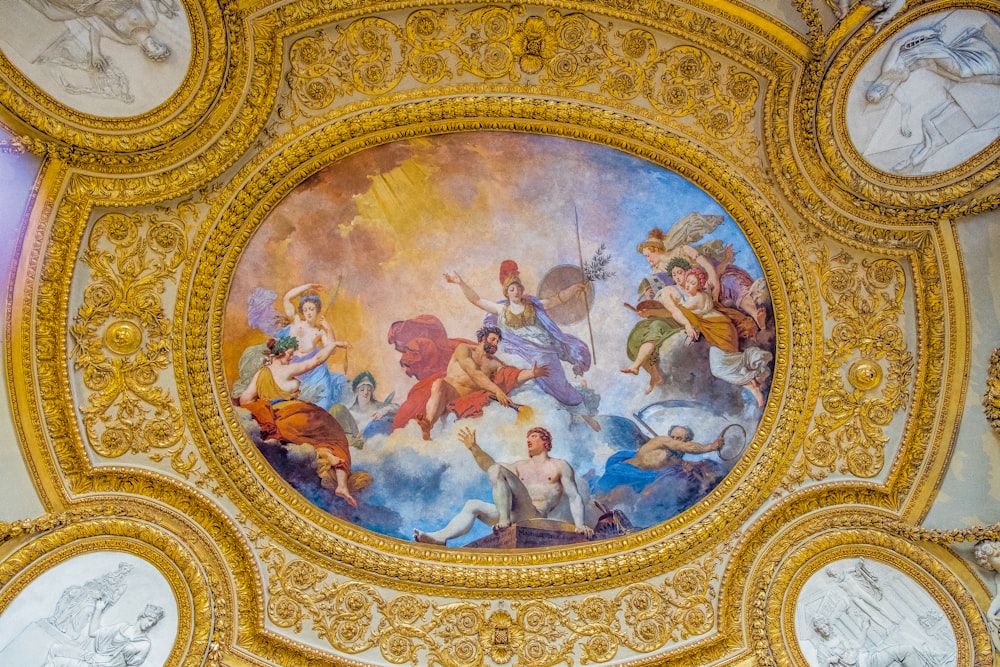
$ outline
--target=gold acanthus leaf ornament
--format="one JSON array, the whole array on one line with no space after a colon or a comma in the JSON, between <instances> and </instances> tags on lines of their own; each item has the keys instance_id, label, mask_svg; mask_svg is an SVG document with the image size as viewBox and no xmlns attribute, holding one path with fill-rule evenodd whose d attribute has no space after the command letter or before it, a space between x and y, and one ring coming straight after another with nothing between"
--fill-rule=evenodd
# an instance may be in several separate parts
<instances>
[{"instance_id":1,"label":"gold acanthus leaf ornament","mask_svg":"<svg viewBox=\"0 0 1000 667\"><path fill-rule=\"evenodd\" d=\"M96 220L79 260L89 271L89 279L69 332L72 342L70 357L86 391L86 404L81 409L88 441L98 455L109 458L181 445L169 453L173 468L183 474L189 473L195 462L191 455L183 460L183 422L179 409L159 380L161 372L171 365L171 337L173 329L161 299L167 281L173 280L187 253L189 225L185 218L194 218L194 207L182 204L171 210L148 214L108 213Z\"/></svg>"},{"instance_id":2,"label":"gold acanthus leaf ornament","mask_svg":"<svg viewBox=\"0 0 1000 667\"><path fill-rule=\"evenodd\" d=\"M996 348L991 356L987 367L986 390L983 399L983 404L986 416L993 430L1000 436L1000 348Z\"/></svg>"},{"instance_id":3,"label":"gold acanthus leaf ornament","mask_svg":"<svg viewBox=\"0 0 1000 667\"><path fill-rule=\"evenodd\" d=\"M683 567L658 584L642 582L624 586L612 598L592 595L559 603L540 599L505 603L430 600L406 593L387 601L374 586L359 582L327 583L328 572L304 560L287 560L284 552L273 546L266 546L259 553L269 572L267 616L274 625L300 633L306 624L337 651L354 655L375 647L389 663L435 664L447 667L473 667L507 663L512 659L527 667L546 667L559 664L573 665L578 648L583 663L611 662L623 647L639 653L651 653L673 642L708 633L715 625L714 602L718 594L714 559Z\"/></svg>"},{"instance_id":4,"label":"gold acanthus leaf ornament","mask_svg":"<svg viewBox=\"0 0 1000 667\"><path fill-rule=\"evenodd\" d=\"M872 478L884 467L884 449L888 439L884 432L896 412L905 406L914 362L900 324L903 313L902 301L906 288L906 279L901 265L895 260L882 258L857 260L844 251L832 257L827 246L815 246L813 253L827 320L833 325L824 343L819 379L821 406L806 437L801 456L791 470L785 484L786 488L807 478L820 479L835 471L861 478Z\"/></svg>"},{"instance_id":5,"label":"gold acanthus leaf ornament","mask_svg":"<svg viewBox=\"0 0 1000 667\"><path fill-rule=\"evenodd\" d=\"M761 89L756 77L731 67L721 74L721 65L697 47L685 45L662 49L651 32L637 28L622 32L579 13L563 14L551 8L542 16L527 16L524 6L482 8L464 12L453 9L423 9L410 14L401 25L384 18L367 17L339 27L334 38L324 30L295 40L290 49L287 102L280 107L279 116L293 125L332 107L335 101L357 94L376 96L401 88L407 79L418 85L433 85L443 81L518 82L527 77L541 85L572 89L590 86L622 103L640 99L666 117L692 119L704 133L716 140L736 139L741 149L751 154L758 145L749 127Z\"/></svg>"}]
</instances>

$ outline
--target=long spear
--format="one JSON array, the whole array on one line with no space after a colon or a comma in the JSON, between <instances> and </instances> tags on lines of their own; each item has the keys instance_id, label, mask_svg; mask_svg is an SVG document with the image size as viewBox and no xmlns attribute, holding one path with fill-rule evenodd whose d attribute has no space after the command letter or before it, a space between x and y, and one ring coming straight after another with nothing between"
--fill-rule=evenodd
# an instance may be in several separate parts
<instances>
[{"instance_id":1,"label":"long spear","mask_svg":"<svg viewBox=\"0 0 1000 667\"><path fill-rule=\"evenodd\" d=\"M332 316L333 307L337 300L341 286L343 277L342 273L338 276L338 280L333 294L329 303L328 310ZM344 370L344 374L348 376L348 367L349 359L347 350L345 350ZM336 340L336 336L334 333L334 337ZM331 331L333 328L331 324Z\"/></svg>"},{"instance_id":2,"label":"long spear","mask_svg":"<svg viewBox=\"0 0 1000 667\"><path fill-rule=\"evenodd\" d=\"M589 303L588 290L584 289L583 294L585 305L591 347L592 362L595 366L597 362L596 355L596 347L594 343L594 339L589 309ZM584 264L582 252L582 245L579 220L577 207L574 201L574 209L576 234L578 245L578 254L581 271L585 282L587 280L584 268Z\"/></svg>"}]
</instances>

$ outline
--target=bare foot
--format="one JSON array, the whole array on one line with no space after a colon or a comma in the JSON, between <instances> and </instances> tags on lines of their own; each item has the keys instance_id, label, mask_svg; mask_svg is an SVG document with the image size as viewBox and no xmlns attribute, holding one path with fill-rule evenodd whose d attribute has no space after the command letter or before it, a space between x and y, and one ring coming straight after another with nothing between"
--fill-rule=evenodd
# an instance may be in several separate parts
<instances>
[{"instance_id":1,"label":"bare foot","mask_svg":"<svg viewBox=\"0 0 1000 667\"><path fill-rule=\"evenodd\" d=\"M423 440L427 441L431 441L431 432L432 424L423 416L417 416L416 420L421 429L422 433Z\"/></svg>"},{"instance_id":2,"label":"bare foot","mask_svg":"<svg viewBox=\"0 0 1000 667\"><path fill-rule=\"evenodd\" d=\"M619 372L627 374L638 375L639 370L636 368L630 367L626 367L628 368L624 368Z\"/></svg>"},{"instance_id":3,"label":"bare foot","mask_svg":"<svg viewBox=\"0 0 1000 667\"><path fill-rule=\"evenodd\" d=\"M357 502L346 488L339 487L335 489L335 494L345 500L349 504L353 507L357 508L358 506Z\"/></svg>"},{"instance_id":4,"label":"bare foot","mask_svg":"<svg viewBox=\"0 0 1000 667\"><path fill-rule=\"evenodd\" d=\"M581 415L582 419L596 432L601 432L602 428L600 424L596 419L589 415Z\"/></svg>"},{"instance_id":5,"label":"bare foot","mask_svg":"<svg viewBox=\"0 0 1000 667\"><path fill-rule=\"evenodd\" d=\"M434 538L430 533L424 533L418 529L414 529L414 541L424 543L446 546L446 541Z\"/></svg>"},{"instance_id":6,"label":"bare foot","mask_svg":"<svg viewBox=\"0 0 1000 667\"><path fill-rule=\"evenodd\" d=\"M493 533L497 533L504 530L512 525L511 523L505 523L497 522L493 527Z\"/></svg>"},{"instance_id":7,"label":"bare foot","mask_svg":"<svg viewBox=\"0 0 1000 667\"><path fill-rule=\"evenodd\" d=\"M647 396L658 386L664 382L663 376L659 369L658 365L650 363L651 364L647 364L646 369L649 374L650 378L649 384L645 392Z\"/></svg>"}]
</instances>

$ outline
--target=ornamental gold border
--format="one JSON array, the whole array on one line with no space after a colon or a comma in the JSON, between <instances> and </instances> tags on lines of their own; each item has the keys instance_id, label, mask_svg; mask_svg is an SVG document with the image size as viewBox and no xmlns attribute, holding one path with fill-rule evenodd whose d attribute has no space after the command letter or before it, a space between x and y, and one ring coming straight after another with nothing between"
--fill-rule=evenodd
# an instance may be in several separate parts
<instances>
[{"instance_id":1,"label":"ornamental gold border","mask_svg":"<svg viewBox=\"0 0 1000 667\"><path fill-rule=\"evenodd\" d=\"M116 516L89 516L75 511L75 520L67 525L29 537L27 543L20 545L0 563L0 613L2 613L25 588L45 572L77 556L100 552L116 552L129 554L149 563L164 577L173 592L177 610L178 635L172 640L172 649L164 665L171 666L184 664L186 659L200 659L208 652L213 633L212 624L203 621L211 617L215 602L210 582L188 546L158 526L148 521Z\"/></svg>"},{"instance_id":2,"label":"ornamental gold border","mask_svg":"<svg viewBox=\"0 0 1000 667\"><path fill-rule=\"evenodd\" d=\"M966 286L954 227L945 217L992 205L990 200L965 202L937 210L899 209L871 203L869 209L846 215L842 210L855 208L855 203L838 195L840 188L813 151L815 138L809 121L815 108L814 95L824 74L824 63L817 57L803 73L800 84L787 77L775 80L764 114L764 146L778 188L801 217L803 235L898 259L909 267L916 331L915 368L912 397L907 407L906 422L899 442L907 445L900 450L886 476L885 497L877 494L879 506L902 508L906 516L914 520L929 509L928 500L943 480L948 454L954 446L953 431L960 417L954 410L937 415L942 396L952 396L953 401L965 391L960 382L968 368L968 328L960 318L965 312L964 299L948 296L965 294ZM940 451L929 466L925 465L929 451Z\"/></svg>"},{"instance_id":3,"label":"ornamental gold border","mask_svg":"<svg viewBox=\"0 0 1000 667\"><path fill-rule=\"evenodd\" d=\"M191 129L211 107L224 78L225 59L222 15L219 4L180 0L190 28L192 51L185 75L180 85L167 100L148 112L138 115L112 119L79 112L53 99L0 54L0 74L12 83L13 89L1 88L0 103L29 126L53 139L87 151L110 152L129 152L154 148L170 141Z\"/></svg>"},{"instance_id":4,"label":"ornamental gold border","mask_svg":"<svg viewBox=\"0 0 1000 667\"><path fill-rule=\"evenodd\" d=\"M896 568L920 585L941 608L955 632L958 652L957 664L984 667L993 665L989 636L975 600L956 575L943 563L919 545L899 536L906 529L889 516L878 512L839 508L821 511L779 532L772 543L759 556L749 583L753 593L746 596L748 625L751 629L751 642L760 664L805 664L794 634L794 616L797 597L809 576L834 560L863 555Z\"/></svg>"},{"instance_id":5,"label":"ornamental gold border","mask_svg":"<svg viewBox=\"0 0 1000 667\"><path fill-rule=\"evenodd\" d=\"M845 196L853 198L858 207L870 208L872 203L901 208L933 209L956 203L960 199L990 185L1000 176L1000 138L956 166L934 174L918 176L895 175L877 168L867 162L851 141L846 126L846 110L848 93L856 81L861 69L879 49L919 19L944 10L976 10L997 16L995 3L985 0L965 0L959 5L947 0L939 0L921 6L892 22L888 28L877 35L869 24L862 26L834 56L818 89L816 108L815 142L823 159L828 164ZM863 198L849 193L863 193Z\"/></svg>"},{"instance_id":6,"label":"ornamental gold border","mask_svg":"<svg viewBox=\"0 0 1000 667\"><path fill-rule=\"evenodd\" d=\"M293 552L314 551L340 573L394 587L455 587L465 594L485 595L498 590L531 597L540 587L592 591L614 577L617 584L653 575L706 550L768 495L779 467L786 465L792 436L806 410L818 322L802 288L807 282L792 232L753 186L728 167L692 143L623 115L571 104L522 98L492 98L484 96L424 102L386 108L289 138L289 146L276 146L257 156L220 196L192 247L202 249L197 267L186 266L178 291L178 321L186 324L178 338L177 385L191 392L181 397L195 440L205 459L235 486L240 509ZM290 490L264 461L237 422L221 369L221 320L230 281L243 247L268 213L284 195L317 170L356 151L387 142L431 134L474 130L506 130L550 134L600 143L626 151L677 171L714 195L740 223L762 263L776 305L778 336L776 368L771 399L745 459L695 510L655 528L605 543L528 553L471 553L467 550L440 550L377 535L333 518ZM792 359L792 340L800 358Z\"/></svg>"}]
</instances>

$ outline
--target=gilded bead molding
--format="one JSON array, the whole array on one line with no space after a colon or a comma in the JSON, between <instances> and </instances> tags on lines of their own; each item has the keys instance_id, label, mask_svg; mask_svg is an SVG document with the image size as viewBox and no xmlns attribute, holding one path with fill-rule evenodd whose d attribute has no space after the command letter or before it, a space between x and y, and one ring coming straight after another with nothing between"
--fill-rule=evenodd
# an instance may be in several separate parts
<instances>
[{"instance_id":1,"label":"gilded bead molding","mask_svg":"<svg viewBox=\"0 0 1000 667\"><path fill-rule=\"evenodd\" d=\"M1000 436L1000 347L994 351L989 360L987 370L986 389L982 401L987 419L994 431Z\"/></svg>"}]
</instances>

